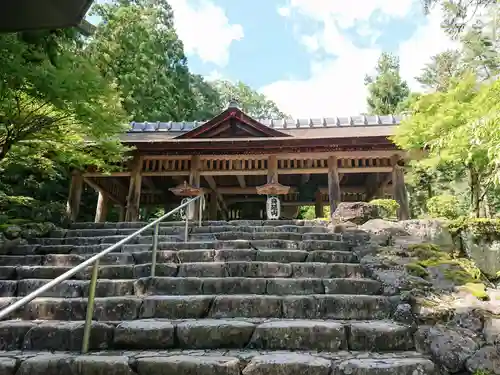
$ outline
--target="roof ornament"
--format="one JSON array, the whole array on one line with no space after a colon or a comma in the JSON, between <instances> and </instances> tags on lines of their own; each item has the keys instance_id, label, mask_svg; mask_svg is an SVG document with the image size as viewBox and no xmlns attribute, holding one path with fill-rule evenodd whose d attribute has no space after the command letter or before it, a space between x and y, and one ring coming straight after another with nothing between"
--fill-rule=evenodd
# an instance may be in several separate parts
<instances>
[{"instance_id":1,"label":"roof ornament","mask_svg":"<svg viewBox=\"0 0 500 375\"><path fill-rule=\"evenodd\" d=\"M236 109L240 109L239 103L236 98L232 98L229 102L227 106L228 110L230 108Z\"/></svg>"}]
</instances>

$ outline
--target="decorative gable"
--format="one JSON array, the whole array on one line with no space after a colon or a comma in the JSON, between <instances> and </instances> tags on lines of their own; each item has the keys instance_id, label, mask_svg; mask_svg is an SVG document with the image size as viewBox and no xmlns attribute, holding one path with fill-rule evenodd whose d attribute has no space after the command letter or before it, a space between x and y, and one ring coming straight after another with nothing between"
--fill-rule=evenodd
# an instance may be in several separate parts
<instances>
[{"instance_id":1,"label":"decorative gable","mask_svg":"<svg viewBox=\"0 0 500 375\"><path fill-rule=\"evenodd\" d=\"M264 137L291 137L287 134L262 124L240 110L234 102L231 102L227 109L217 116L200 126L188 132L176 137L176 139L209 138L241 138Z\"/></svg>"}]
</instances>

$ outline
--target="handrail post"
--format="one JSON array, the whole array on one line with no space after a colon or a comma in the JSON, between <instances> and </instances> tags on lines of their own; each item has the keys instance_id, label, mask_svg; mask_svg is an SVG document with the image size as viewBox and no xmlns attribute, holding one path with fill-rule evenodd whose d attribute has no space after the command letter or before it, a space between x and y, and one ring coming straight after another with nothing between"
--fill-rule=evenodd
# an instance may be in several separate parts
<instances>
[{"instance_id":1,"label":"handrail post","mask_svg":"<svg viewBox=\"0 0 500 375\"><path fill-rule=\"evenodd\" d=\"M155 277L155 273L157 258L158 241L159 229L159 224L158 222L155 226L154 230L153 239L152 255L151 270L151 277Z\"/></svg>"},{"instance_id":2,"label":"handrail post","mask_svg":"<svg viewBox=\"0 0 500 375\"><path fill-rule=\"evenodd\" d=\"M199 199L199 218L198 226L200 227L202 226L202 222L204 201L204 195L202 194Z\"/></svg>"},{"instance_id":3,"label":"handrail post","mask_svg":"<svg viewBox=\"0 0 500 375\"><path fill-rule=\"evenodd\" d=\"M188 237L189 221L189 215L186 215L185 223L184 238L184 242L187 243L188 241Z\"/></svg>"},{"instance_id":4,"label":"handrail post","mask_svg":"<svg viewBox=\"0 0 500 375\"><path fill-rule=\"evenodd\" d=\"M96 289L98 276L99 266L99 260L96 260L93 267L91 279L89 286L89 293L87 302L87 306L86 317L83 336L82 345L82 353L85 354L89 351L89 343L93 318L95 299Z\"/></svg>"}]
</instances>

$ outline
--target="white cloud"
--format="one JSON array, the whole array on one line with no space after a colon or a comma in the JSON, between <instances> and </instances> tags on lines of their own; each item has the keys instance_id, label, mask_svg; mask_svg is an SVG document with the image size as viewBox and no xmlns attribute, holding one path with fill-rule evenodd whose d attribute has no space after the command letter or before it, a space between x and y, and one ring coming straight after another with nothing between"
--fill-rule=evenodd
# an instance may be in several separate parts
<instances>
[{"instance_id":1,"label":"white cloud","mask_svg":"<svg viewBox=\"0 0 500 375\"><path fill-rule=\"evenodd\" d=\"M364 82L365 75L372 73L381 50L372 46L377 34L376 29L370 36L367 23L375 11L379 10L378 19L389 19L393 17L403 17L411 11L413 0L351 0L347 2L316 0L290 0L289 8L291 16L295 12L308 16L310 20L319 21L323 29L317 34L299 36L299 40L312 53L310 75L307 80L285 80L271 83L260 90L277 103L283 111L295 117L325 117L334 115L343 116L355 115L366 111L366 89ZM413 79L432 55L453 46L453 44L440 28L441 13L436 10L431 14L427 23L419 28L409 40L401 44L398 53L401 60L401 73L413 89L418 89L417 82ZM371 48L358 48L341 32L342 28L354 26L359 35L363 35L371 41ZM318 61L313 54L317 51L322 51L331 56Z\"/></svg>"},{"instance_id":2,"label":"white cloud","mask_svg":"<svg viewBox=\"0 0 500 375\"><path fill-rule=\"evenodd\" d=\"M244 36L243 27L238 24L231 24L222 8L207 0L202 0L195 6L191 6L187 0L169 0L169 4L173 7L174 13L175 26L179 36L183 43L187 54L197 54L205 62L211 62L221 67L227 65L229 58L229 49L233 41L240 41Z\"/></svg>"},{"instance_id":3,"label":"white cloud","mask_svg":"<svg viewBox=\"0 0 500 375\"><path fill-rule=\"evenodd\" d=\"M402 43L399 47L399 52L401 67L401 76L406 79L408 83L413 90L417 90L421 89L420 84L415 80L415 76L419 75L426 63L430 61L430 57L445 50L459 47L458 43L451 41L449 37L440 29L440 24L442 20L442 13L436 9L435 11L428 16L428 23L418 28L412 38Z\"/></svg>"}]
</instances>

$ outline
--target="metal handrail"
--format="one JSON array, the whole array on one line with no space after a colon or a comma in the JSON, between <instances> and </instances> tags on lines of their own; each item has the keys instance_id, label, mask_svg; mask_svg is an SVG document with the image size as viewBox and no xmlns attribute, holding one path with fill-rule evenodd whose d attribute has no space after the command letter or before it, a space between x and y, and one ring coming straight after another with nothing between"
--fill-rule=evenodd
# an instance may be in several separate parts
<instances>
[{"instance_id":1,"label":"metal handrail","mask_svg":"<svg viewBox=\"0 0 500 375\"><path fill-rule=\"evenodd\" d=\"M95 294L98 276L99 264L99 260L104 256L133 239L148 229L154 226L151 273L151 277L155 276L156 260L158 246L159 224L166 218L195 202L199 200L199 210L198 225L201 226L202 217L202 213L204 206L204 195L201 194L180 205L159 218L139 229L130 235L114 244L64 273L16 302L0 311L0 321L19 308L24 306L40 295L63 282L67 280L78 272L93 264L92 276L90 281L84 333L82 343L82 353L88 353L91 327L93 316L95 300ZM188 238L188 226L189 216L188 209L186 209L185 226L186 227L184 241L187 242Z\"/></svg>"}]
</instances>

